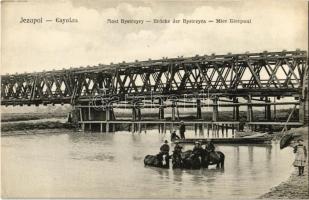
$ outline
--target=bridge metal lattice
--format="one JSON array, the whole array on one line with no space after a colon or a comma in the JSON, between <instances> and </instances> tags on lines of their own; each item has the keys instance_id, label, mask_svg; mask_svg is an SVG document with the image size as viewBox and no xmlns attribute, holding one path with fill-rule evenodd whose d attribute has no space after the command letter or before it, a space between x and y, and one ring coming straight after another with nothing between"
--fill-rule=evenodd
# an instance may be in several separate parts
<instances>
[{"instance_id":1,"label":"bridge metal lattice","mask_svg":"<svg viewBox=\"0 0 309 200\"><path fill-rule=\"evenodd\" d=\"M72 104L83 101L88 101L99 95L103 97L117 96L120 100L130 96L141 96L148 98L152 95L162 96L171 95L190 95L203 93L207 93L230 96L245 96L249 94L253 96L288 96L300 94L307 69L307 52L298 50L298 51L267 52L257 53L199 56L184 58L183 57L168 59L142 61L138 61L130 63L123 63L90 67L34 73L29 73L1 76L1 105L48 104L68 103Z\"/></svg>"}]
</instances>

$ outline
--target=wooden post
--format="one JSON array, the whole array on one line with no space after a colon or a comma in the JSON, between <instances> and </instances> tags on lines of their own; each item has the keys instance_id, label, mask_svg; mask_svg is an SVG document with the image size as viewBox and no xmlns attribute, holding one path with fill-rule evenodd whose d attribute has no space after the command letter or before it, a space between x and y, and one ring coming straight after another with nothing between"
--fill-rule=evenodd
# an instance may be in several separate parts
<instances>
[{"instance_id":1,"label":"wooden post","mask_svg":"<svg viewBox=\"0 0 309 200\"><path fill-rule=\"evenodd\" d=\"M164 121L163 128L163 132L165 135L166 131L166 123Z\"/></svg>"},{"instance_id":2,"label":"wooden post","mask_svg":"<svg viewBox=\"0 0 309 200\"><path fill-rule=\"evenodd\" d=\"M113 130L111 131L115 132L116 130L115 124L112 124L112 128Z\"/></svg>"},{"instance_id":3,"label":"wooden post","mask_svg":"<svg viewBox=\"0 0 309 200\"><path fill-rule=\"evenodd\" d=\"M253 114L252 105L250 105L252 102L252 97L250 93L248 96L248 103L247 110L248 108L247 115L247 120L248 122L252 122L253 120ZM249 128L252 129L252 127Z\"/></svg>"},{"instance_id":4,"label":"wooden post","mask_svg":"<svg viewBox=\"0 0 309 200\"><path fill-rule=\"evenodd\" d=\"M202 119L201 104L201 100L199 99L196 100L197 106L197 116L196 114L197 118L198 119Z\"/></svg>"},{"instance_id":5,"label":"wooden post","mask_svg":"<svg viewBox=\"0 0 309 200\"><path fill-rule=\"evenodd\" d=\"M201 104L201 100L199 99L196 100L197 106L197 114L196 116L198 120L201 120L202 118ZM199 124L201 123L197 124L195 127L197 128L198 126L199 131L199 135L204 134L202 133L203 131L203 126L204 128L203 124Z\"/></svg>"},{"instance_id":6,"label":"wooden post","mask_svg":"<svg viewBox=\"0 0 309 200\"><path fill-rule=\"evenodd\" d=\"M233 120L235 121L239 121L239 105L235 105L233 108ZM233 103L239 103L238 98L233 98Z\"/></svg>"},{"instance_id":7,"label":"wooden post","mask_svg":"<svg viewBox=\"0 0 309 200\"><path fill-rule=\"evenodd\" d=\"M83 117L82 108L79 108L80 115L80 119L82 131L85 131L85 126L83 122Z\"/></svg>"},{"instance_id":8,"label":"wooden post","mask_svg":"<svg viewBox=\"0 0 309 200\"><path fill-rule=\"evenodd\" d=\"M90 102L88 105L88 121L91 121L92 120L91 115L91 111Z\"/></svg>"},{"instance_id":9,"label":"wooden post","mask_svg":"<svg viewBox=\"0 0 309 200\"><path fill-rule=\"evenodd\" d=\"M104 124L100 123L100 133L104 132L103 131L103 125Z\"/></svg>"},{"instance_id":10,"label":"wooden post","mask_svg":"<svg viewBox=\"0 0 309 200\"><path fill-rule=\"evenodd\" d=\"M276 106L276 97L274 97L274 121L277 121Z\"/></svg>"},{"instance_id":11,"label":"wooden post","mask_svg":"<svg viewBox=\"0 0 309 200\"><path fill-rule=\"evenodd\" d=\"M131 132L134 133L135 132L134 128L135 130L135 125L132 121L131 126Z\"/></svg>"},{"instance_id":12,"label":"wooden post","mask_svg":"<svg viewBox=\"0 0 309 200\"><path fill-rule=\"evenodd\" d=\"M133 103L132 112L132 132L133 134L136 130L136 127L134 122L136 121L136 109L134 104Z\"/></svg>"},{"instance_id":13,"label":"wooden post","mask_svg":"<svg viewBox=\"0 0 309 200\"><path fill-rule=\"evenodd\" d=\"M222 137L224 137L224 124L222 124L221 129L222 133Z\"/></svg>"},{"instance_id":14,"label":"wooden post","mask_svg":"<svg viewBox=\"0 0 309 200\"><path fill-rule=\"evenodd\" d=\"M88 105L88 121L91 121L92 119L91 115L91 111L90 102ZM89 130L90 132L92 128L91 126L91 123L88 124Z\"/></svg>"},{"instance_id":15,"label":"wooden post","mask_svg":"<svg viewBox=\"0 0 309 200\"><path fill-rule=\"evenodd\" d=\"M83 121L83 117L82 108L79 108L80 116L80 121L82 122Z\"/></svg>"},{"instance_id":16,"label":"wooden post","mask_svg":"<svg viewBox=\"0 0 309 200\"><path fill-rule=\"evenodd\" d=\"M141 123L139 121L138 126L138 132L141 133Z\"/></svg>"},{"instance_id":17,"label":"wooden post","mask_svg":"<svg viewBox=\"0 0 309 200\"><path fill-rule=\"evenodd\" d=\"M248 96L248 104L247 108L248 108L247 116L247 120L248 122L252 122L253 118L252 113L253 112L252 109L252 105L250 105L252 102L252 97L250 93Z\"/></svg>"},{"instance_id":18,"label":"wooden post","mask_svg":"<svg viewBox=\"0 0 309 200\"><path fill-rule=\"evenodd\" d=\"M266 119L269 123L271 120L271 105L266 105ZM271 134L272 130L272 125L269 125L268 128L268 130ZM269 98L266 98L266 103L270 103L271 102Z\"/></svg>"},{"instance_id":19,"label":"wooden post","mask_svg":"<svg viewBox=\"0 0 309 200\"><path fill-rule=\"evenodd\" d=\"M81 126L84 133L85 130L85 125L83 121L81 124Z\"/></svg>"},{"instance_id":20,"label":"wooden post","mask_svg":"<svg viewBox=\"0 0 309 200\"><path fill-rule=\"evenodd\" d=\"M164 120L164 103L162 99L160 97L159 102L160 105L159 110L159 118L160 120ZM164 130L163 124L159 123L159 129L160 131L158 132L163 132Z\"/></svg>"},{"instance_id":21,"label":"wooden post","mask_svg":"<svg viewBox=\"0 0 309 200\"><path fill-rule=\"evenodd\" d=\"M209 136L209 124L207 122L207 136L209 139L210 134Z\"/></svg>"},{"instance_id":22,"label":"wooden post","mask_svg":"<svg viewBox=\"0 0 309 200\"><path fill-rule=\"evenodd\" d=\"M175 101L173 101L172 104L172 121L175 121Z\"/></svg>"},{"instance_id":23,"label":"wooden post","mask_svg":"<svg viewBox=\"0 0 309 200\"><path fill-rule=\"evenodd\" d=\"M213 102L214 106L213 104L213 112L212 121L216 122L218 117L218 103L217 105L218 101L218 98L216 97L214 97Z\"/></svg>"},{"instance_id":24,"label":"wooden post","mask_svg":"<svg viewBox=\"0 0 309 200\"><path fill-rule=\"evenodd\" d=\"M106 121L105 119L106 123L106 133L110 132L109 131L109 122L108 121L110 120L110 116L109 107L106 107L106 111L105 109L106 115Z\"/></svg>"}]
</instances>

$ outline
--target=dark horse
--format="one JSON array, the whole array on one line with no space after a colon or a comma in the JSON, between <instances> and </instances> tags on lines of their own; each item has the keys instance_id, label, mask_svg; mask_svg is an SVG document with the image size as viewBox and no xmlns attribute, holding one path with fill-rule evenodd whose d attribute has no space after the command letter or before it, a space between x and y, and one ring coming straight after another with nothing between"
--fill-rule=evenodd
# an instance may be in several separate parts
<instances>
[{"instance_id":1,"label":"dark horse","mask_svg":"<svg viewBox=\"0 0 309 200\"><path fill-rule=\"evenodd\" d=\"M174 153L172 156L172 161L173 169L177 168L192 169L200 169L202 165L201 166L201 161L198 155L192 153L192 150L187 150L189 151L182 152L180 155L180 156Z\"/></svg>"},{"instance_id":2,"label":"dark horse","mask_svg":"<svg viewBox=\"0 0 309 200\"><path fill-rule=\"evenodd\" d=\"M209 153L210 154L205 153L205 158L203 159L200 157L202 156L192 153L192 150L187 150L189 151L182 152L180 156L176 154L172 154L172 160L173 168L193 169L208 168L209 165L217 164L217 168L224 168L224 164L225 156L222 152L218 151Z\"/></svg>"},{"instance_id":3,"label":"dark horse","mask_svg":"<svg viewBox=\"0 0 309 200\"><path fill-rule=\"evenodd\" d=\"M144 165L147 166L157 167L164 168L169 168L169 163L167 163L163 164L162 160L156 155L146 155L144 159ZM169 155L167 159L170 159L170 157ZM165 160L164 158L163 160Z\"/></svg>"},{"instance_id":4,"label":"dark horse","mask_svg":"<svg viewBox=\"0 0 309 200\"><path fill-rule=\"evenodd\" d=\"M208 168L209 165L214 165L215 163L217 168L222 168L223 170L224 166L225 156L221 151L216 151L214 152L208 153L208 154L206 153L205 157L205 161L203 167Z\"/></svg>"}]
</instances>

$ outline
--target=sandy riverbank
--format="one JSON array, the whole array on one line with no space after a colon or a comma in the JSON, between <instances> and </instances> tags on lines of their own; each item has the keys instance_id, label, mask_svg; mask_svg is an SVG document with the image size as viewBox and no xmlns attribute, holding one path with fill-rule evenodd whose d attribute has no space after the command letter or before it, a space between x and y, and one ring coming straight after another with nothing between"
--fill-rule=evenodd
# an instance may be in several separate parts
<instances>
[{"instance_id":1,"label":"sandy riverbank","mask_svg":"<svg viewBox=\"0 0 309 200\"><path fill-rule=\"evenodd\" d=\"M260 197L260 198L267 199L309 199L308 170L308 159L305 167L304 176L298 176L298 169L296 168L289 178L285 181L278 185L270 189L270 191ZM307 151L308 149L308 127L300 127L302 128L292 129L287 132L292 133L292 132L296 133L300 133L304 136L305 142L304 142L307 147ZM292 147L291 150L292 152Z\"/></svg>"}]
</instances>

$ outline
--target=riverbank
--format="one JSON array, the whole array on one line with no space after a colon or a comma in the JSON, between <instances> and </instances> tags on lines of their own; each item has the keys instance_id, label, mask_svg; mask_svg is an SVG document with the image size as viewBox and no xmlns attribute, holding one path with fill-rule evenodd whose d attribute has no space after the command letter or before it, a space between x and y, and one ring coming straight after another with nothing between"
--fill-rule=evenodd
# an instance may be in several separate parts
<instances>
[{"instance_id":1,"label":"riverbank","mask_svg":"<svg viewBox=\"0 0 309 200\"><path fill-rule=\"evenodd\" d=\"M70 132L70 130L69 129L65 129L61 128L63 129L42 129L24 130L19 130L11 131L1 132L1 136L13 136L30 135L47 134L63 134L65 131L66 133ZM73 130L71 130L72 134L73 132Z\"/></svg>"},{"instance_id":2,"label":"riverbank","mask_svg":"<svg viewBox=\"0 0 309 200\"><path fill-rule=\"evenodd\" d=\"M260 197L262 199L309 199L308 178L308 160L307 160L304 173L304 176L298 176L298 169L296 168L289 178L285 181L278 185L270 189L270 191ZM307 147L307 152L308 150L308 127L302 127L300 128L292 129L288 131L288 133L292 133L293 132L302 134L304 139L304 143Z\"/></svg>"},{"instance_id":3,"label":"riverbank","mask_svg":"<svg viewBox=\"0 0 309 200\"><path fill-rule=\"evenodd\" d=\"M274 187L267 193L261 196L260 198L265 199L309 199L308 188L308 161L304 172L304 176L298 176L298 172L296 168L295 170L288 180Z\"/></svg>"},{"instance_id":4,"label":"riverbank","mask_svg":"<svg viewBox=\"0 0 309 200\"><path fill-rule=\"evenodd\" d=\"M39 122L25 121L14 123L1 123L1 135L5 134L6 132L17 131L23 131L41 129L71 129L73 128L71 124L66 122L62 122L61 120L57 121L45 121Z\"/></svg>"}]
</instances>

